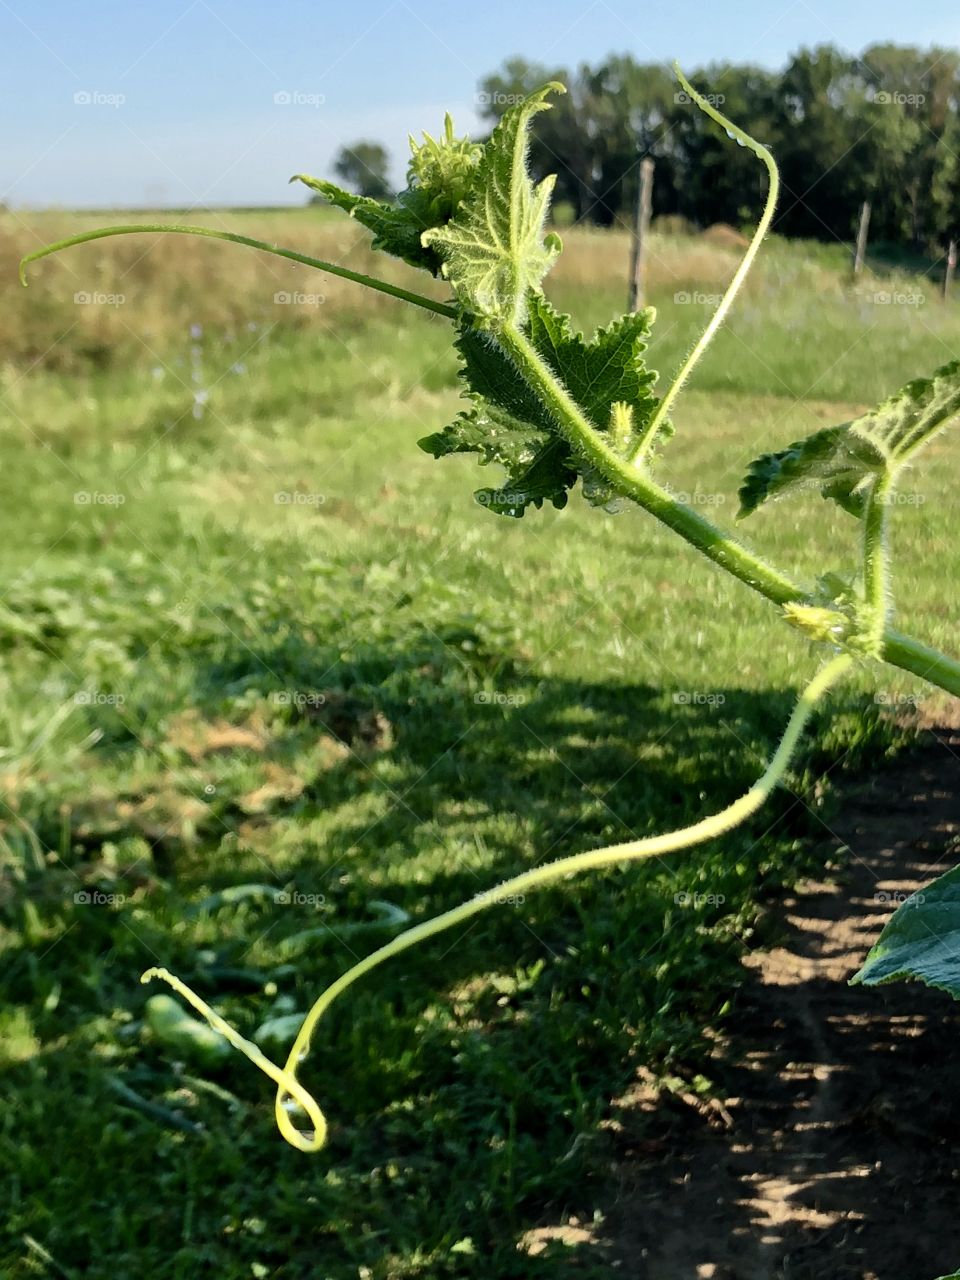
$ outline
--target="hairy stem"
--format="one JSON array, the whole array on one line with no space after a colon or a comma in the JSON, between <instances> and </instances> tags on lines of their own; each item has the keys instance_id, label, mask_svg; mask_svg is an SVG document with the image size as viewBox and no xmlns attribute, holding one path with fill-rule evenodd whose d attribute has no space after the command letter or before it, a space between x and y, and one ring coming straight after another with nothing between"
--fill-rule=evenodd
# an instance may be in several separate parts
<instances>
[{"instance_id":1,"label":"hairy stem","mask_svg":"<svg viewBox=\"0 0 960 1280\"><path fill-rule=\"evenodd\" d=\"M578 407L520 332L513 330L514 358L530 383L542 391L563 435L614 485L725 570L777 605L806 599L805 589L677 499L608 448L583 416ZM460 315L456 308L348 269L234 233L199 227L156 224L140 224L95 230L48 245L25 257L20 264L21 279L26 283L26 265L66 248L114 235L148 232L198 235L245 245L334 274L451 319ZM883 660L960 697L960 662L890 628L883 630ZM509 349L512 336L500 334L502 345ZM646 431L643 440L649 442L653 437Z\"/></svg>"},{"instance_id":2,"label":"hairy stem","mask_svg":"<svg viewBox=\"0 0 960 1280\"><path fill-rule=\"evenodd\" d=\"M367 275L288 249L282 248L241 234L196 226L161 224L133 224L96 229L47 245L23 258L20 264L20 280L26 286L26 267L31 263L70 247L112 236L145 233L185 234L210 238L244 245L320 270L375 290L451 319L455 319L459 313L454 307Z\"/></svg>"},{"instance_id":3,"label":"hairy stem","mask_svg":"<svg viewBox=\"0 0 960 1280\"><path fill-rule=\"evenodd\" d=\"M523 376L550 411L561 432L577 453L599 471L624 496L631 498L715 562L776 603L782 604L804 597L804 591L785 575L748 550L695 511L677 500L670 492L618 454L594 427L524 333L515 327L505 325L497 332L497 339Z\"/></svg>"},{"instance_id":4,"label":"hairy stem","mask_svg":"<svg viewBox=\"0 0 960 1280\"><path fill-rule=\"evenodd\" d=\"M806 600L809 595L801 586L686 505L614 451L601 434L597 432L525 334L514 327L503 326L496 337L523 376L548 407L563 437L624 496L632 499L726 571L777 605ZM960 663L888 627L882 631L882 659L960 697Z\"/></svg>"},{"instance_id":5,"label":"hairy stem","mask_svg":"<svg viewBox=\"0 0 960 1280\"><path fill-rule=\"evenodd\" d=\"M880 475L873 484L867 500L863 520L863 599L862 608L864 627L863 638L872 652L879 654L882 650L889 600L889 560L887 545L888 505L894 486L894 476L888 471Z\"/></svg>"},{"instance_id":6,"label":"hairy stem","mask_svg":"<svg viewBox=\"0 0 960 1280\"><path fill-rule=\"evenodd\" d=\"M295 1077L299 1066L308 1053L317 1024L337 998L360 977L414 945L461 924L480 912L576 873L606 868L619 863L648 859L683 850L725 834L756 812L765 802L785 774L801 734L817 702L853 664L849 655L838 655L824 666L802 692L772 759L763 774L745 794L723 810L686 828L566 857L522 873L444 913L410 929L361 960L327 988L308 1012L282 1069L270 1061L257 1046L243 1039L196 994L164 968L152 968L141 976L144 983L156 978L166 981L238 1049L278 1084L275 1112L278 1126L285 1139L299 1150L312 1154L324 1147L328 1126L321 1108ZM302 1107L315 1127L310 1134L295 1126L287 1106L291 1099Z\"/></svg>"},{"instance_id":7,"label":"hairy stem","mask_svg":"<svg viewBox=\"0 0 960 1280\"><path fill-rule=\"evenodd\" d=\"M685 90L700 110L726 129L730 135L760 158L768 171L769 183L767 196L763 212L749 246L712 317L658 405L644 439L652 439L666 419L675 400L693 369L709 346L716 332L722 323L751 267L773 219L779 194L780 181L778 168L770 151L733 123L697 92L684 75L678 64L674 64L675 74ZM641 461L645 443L641 440L630 459L635 465Z\"/></svg>"}]
</instances>

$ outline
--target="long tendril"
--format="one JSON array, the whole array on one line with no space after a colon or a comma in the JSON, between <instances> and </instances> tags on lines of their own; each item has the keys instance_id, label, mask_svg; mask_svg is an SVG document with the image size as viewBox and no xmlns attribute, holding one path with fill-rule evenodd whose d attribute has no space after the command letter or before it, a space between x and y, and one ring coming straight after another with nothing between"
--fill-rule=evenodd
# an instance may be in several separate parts
<instances>
[{"instance_id":1,"label":"long tendril","mask_svg":"<svg viewBox=\"0 0 960 1280\"><path fill-rule=\"evenodd\" d=\"M19 271L21 283L27 285L26 269L29 264L71 247L104 238L122 235L146 233L183 234L216 239L246 246L308 266L359 284L443 316L455 319L458 313L454 307L376 278L302 253L237 233L190 225L143 223L95 229L46 245L21 259Z\"/></svg>"},{"instance_id":2,"label":"long tendril","mask_svg":"<svg viewBox=\"0 0 960 1280\"><path fill-rule=\"evenodd\" d=\"M200 997L165 968L150 968L140 981L164 980L239 1051L278 1085L275 1110L279 1131L292 1146L305 1153L316 1153L324 1147L329 1127L321 1107L296 1077L300 1065L308 1054L318 1022L343 992L364 975L409 948L461 924L481 911L571 875L677 852L725 834L759 810L785 775L803 730L818 701L850 667L852 658L840 653L823 666L800 695L772 759L762 775L744 795L719 812L676 831L575 854L524 872L452 909L410 929L355 964L324 991L304 1019L284 1066L276 1066L257 1046L242 1037ZM298 1103L313 1124L313 1131L300 1130L292 1120L290 1103Z\"/></svg>"},{"instance_id":3,"label":"long tendril","mask_svg":"<svg viewBox=\"0 0 960 1280\"><path fill-rule=\"evenodd\" d=\"M646 441L655 438L656 432L666 419L676 398L693 369L708 347L727 314L749 271L772 222L779 195L780 181L778 168L771 152L725 116L695 89L675 62L674 71L680 83L699 109L725 129L729 136L753 152L764 164L770 178L764 209L748 248L712 317L663 396L630 461L637 462L641 460Z\"/></svg>"}]
</instances>

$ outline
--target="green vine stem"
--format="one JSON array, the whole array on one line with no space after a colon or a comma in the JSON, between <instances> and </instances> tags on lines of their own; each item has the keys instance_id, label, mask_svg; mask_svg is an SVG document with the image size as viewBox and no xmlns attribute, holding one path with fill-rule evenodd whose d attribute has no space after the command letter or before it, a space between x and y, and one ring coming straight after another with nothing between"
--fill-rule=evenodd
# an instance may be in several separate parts
<instances>
[{"instance_id":1,"label":"green vine stem","mask_svg":"<svg viewBox=\"0 0 960 1280\"><path fill-rule=\"evenodd\" d=\"M877 477L870 490L863 517L863 599L861 607L863 618L863 638L870 652L881 653L890 599L887 535L889 503L894 490L895 476L889 469Z\"/></svg>"},{"instance_id":2,"label":"green vine stem","mask_svg":"<svg viewBox=\"0 0 960 1280\"><path fill-rule=\"evenodd\" d=\"M616 450L613 437L597 430L519 324L502 316L522 311L519 301L512 309L472 317L463 306L443 303L367 275L236 233L182 225L144 224L112 227L86 232L39 249L21 261L21 280L28 264L63 249L110 236L141 233L168 233L197 235L244 245L344 278L455 321L480 324L499 346L552 418L559 436L620 495L631 499L716 564L778 606L816 604L810 595L787 575L683 503L648 474L645 456L684 384L722 324L769 229L778 197L779 175L772 154L704 100L677 68L678 79L697 106L763 162L770 177L764 210L749 247L719 305L627 457ZM165 968L150 968L140 981L164 980L277 1086L275 1113L280 1133L295 1149L312 1154L323 1148L328 1136L328 1122L316 1099L297 1079L298 1068L308 1054L318 1024L334 1002L360 978L407 949L466 922L482 911L578 873L671 854L725 834L759 810L785 775L802 732L818 700L852 667L853 652L835 653L802 692L767 769L743 796L719 812L676 831L575 854L528 870L450 910L407 930L351 967L322 993L305 1017L283 1067L272 1062L257 1045L245 1039L197 994ZM960 663L886 627L888 588L886 529L892 479L878 477L869 496L864 521L862 587L858 640L860 648L960 696ZM294 1119L299 1108L313 1128L300 1129Z\"/></svg>"},{"instance_id":3,"label":"green vine stem","mask_svg":"<svg viewBox=\"0 0 960 1280\"><path fill-rule=\"evenodd\" d=\"M457 318L458 312L454 307L381 280L323 260L237 233L189 225L143 223L109 227L89 231L46 245L23 258L19 267L20 280L23 285L27 285L26 270L28 265L52 254L78 245L113 236L143 233L162 233L194 235L243 245L308 266L359 284L451 319Z\"/></svg>"},{"instance_id":4,"label":"green vine stem","mask_svg":"<svg viewBox=\"0 0 960 1280\"><path fill-rule=\"evenodd\" d=\"M709 559L774 603L781 605L804 600L807 594L800 586L688 506L678 501L664 488L619 455L593 427L524 334L517 329L505 325L498 334L498 340L548 406L560 430L576 450L613 485L703 553ZM881 658L926 680L960 697L960 663L891 629L883 629Z\"/></svg>"},{"instance_id":5,"label":"green vine stem","mask_svg":"<svg viewBox=\"0 0 960 1280\"><path fill-rule=\"evenodd\" d=\"M808 594L800 585L685 504L607 446L518 329L511 334L498 335L505 348L514 342L526 376L542 389L565 436L622 492L726 571L777 606L806 599ZM92 230L46 246L24 257L20 265L20 278L25 285L27 265L62 250L108 236L142 233L192 234L241 244L319 269L452 319L458 316L456 308L346 268L235 233L185 225L141 224ZM881 659L960 697L960 662L891 628L883 629ZM644 440L653 438L645 431Z\"/></svg>"},{"instance_id":6,"label":"green vine stem","mask_svg":"<svg viewBox=\"0 0 960 1280\"><path fill-rule=\"evenodd\" d=\"M314 1154L325 1145L328 1129L326 1117L314 1098L297 1080L297 1070L309 1052L314 1032L323 1015L344 991L368 972L413 946L461 924L482 911L569 876L622 863L653 858L683 850L725 834L755 813L765 802L786 773L803 729L819 700L851 667L852 657L840 653L823 666L802 692L774 754L764 773L745 794L720 812L676 831L568 856L518 875L452 909L406 931L353 966L325 990L307 1014L282 1069L268 1059L256 1045L243 1038L201 998L165 968L151 968L140 977L145 984L156 978L166 982L247 1058L278 1085L275 1109L277 1124L284 1138L298 1150ZM307 1133L292 1123L290 1101L300 1105L315 1128Z\"/></svg>"},{"instance_id":7,"label":"green vine stem","mask_svg":"<svg viewBox=\"0 0 960 1280\"><path fill-rule=\"evenodd\" d=\"M725 128L729 136L748 148L765 164L769 177L768 192L763 212L749 246L712 317L676 375L671 385L661 399L647 430L629 460L635 464L641 462L646 441L652 439L662 424L666 421L673 403L696 364L707 349L727 314L742 284L749 272L759 249L770 228L779 195L780 180L778 168L770 151L722 114L692 86L680 68L678 63L674 63L674 72L685 91L703 113Z\"/></svg>"}]
</instances>

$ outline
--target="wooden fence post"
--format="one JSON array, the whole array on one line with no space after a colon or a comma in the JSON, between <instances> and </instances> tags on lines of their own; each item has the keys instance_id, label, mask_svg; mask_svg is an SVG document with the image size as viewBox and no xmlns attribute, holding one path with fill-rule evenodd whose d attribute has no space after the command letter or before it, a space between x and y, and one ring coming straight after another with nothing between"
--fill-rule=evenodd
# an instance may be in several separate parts
<instances>
[{"instance_id":1,"label":"wooden fence post","mask_svg":"<svg viewBox=\"0 0 960 1280\"><path fill-rule=\"evenodd\" d=\"M654 162L652 158L646 156L640 163L640 178L632 239L629 284L628 311L635 312L643 305L645 294L645 252L651 217Z\"/></svg>"},{"instance_id":2,"label":"wooden fence post","mask_svg":"<svg viewBox=\"0 0 960 1280\"><path fill-rule=\"evenodd\" d=\"M956 239L950 239L946 262L946 267L943 282L943 297L945 301L948 297L957 264L957 243Z\"/></svg>"},{"instance_id":3,"label":"wooden fence post","mask_svg":"<svg viewBox=\"0 0 960 1280\"><path fill-rule=\"evenodd\" d=\"M864 265L871 208L870 202L865 200L861 207L853 269L854 276L859 275Z\"/></svg>"}]
</instances>

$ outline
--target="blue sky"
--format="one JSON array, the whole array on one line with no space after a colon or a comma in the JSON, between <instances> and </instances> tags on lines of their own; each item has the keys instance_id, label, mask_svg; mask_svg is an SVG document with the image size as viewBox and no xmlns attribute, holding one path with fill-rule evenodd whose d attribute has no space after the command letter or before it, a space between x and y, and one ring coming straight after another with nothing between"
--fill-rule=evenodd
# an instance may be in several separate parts
<instances>
[{"instance_id":1,"label":"blue sky","mask_svg":"<svg viewBox=\"0 0 960 1280\"><path fill-rule=\"evenodd\" d=\"M285 182L294 171L324 173L340 145L366 135L384 141L392 151L396 176L402 172L408 130L435 129L447 107L465 129L476 127L476 82L511 53L562 66L597 60L612 51L629 52L639 60L680 61L689 69L713 60L749 60L775 68L800 46L829 41L853 52L879 40L960 46L960 7L955 0L926 0L911 6L895 0L747 0L734 4L608 0L493 0L471 4L456 0L159 0L0 0L0 198L15 206L185 205L300 202L303 196Z\"/></svg>"}]
</instances>

